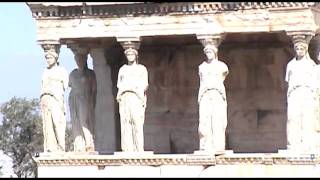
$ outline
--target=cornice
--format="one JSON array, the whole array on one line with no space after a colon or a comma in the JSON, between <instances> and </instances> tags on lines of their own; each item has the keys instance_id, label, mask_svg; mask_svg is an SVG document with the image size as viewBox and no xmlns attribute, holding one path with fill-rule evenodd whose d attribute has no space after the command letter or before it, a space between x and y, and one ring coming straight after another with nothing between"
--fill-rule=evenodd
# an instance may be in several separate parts
<instances>
[{"instance_id":1,"label":"cornice","mask_svg":"<svg viewBox=\"0 0 320 180\"><path fill-rule=\"evenodd\" d=\"M261 9L277 10L303 9L312 7L319 8L319 2L184 2L162 3L156 3L150 2L148 3L136 3L128 4L130 3L120 4L89 4L83 3L83 5L76 4L68 6L61 6L52 4L49 6L42 3L27 3L31 10L33 17L37 19L58 18L69 18L80 17L84 18L95 17L109 17L134 16L171 14L210 14L221 13L231 11L256 10Z\"/></svg>"}]
</instances>

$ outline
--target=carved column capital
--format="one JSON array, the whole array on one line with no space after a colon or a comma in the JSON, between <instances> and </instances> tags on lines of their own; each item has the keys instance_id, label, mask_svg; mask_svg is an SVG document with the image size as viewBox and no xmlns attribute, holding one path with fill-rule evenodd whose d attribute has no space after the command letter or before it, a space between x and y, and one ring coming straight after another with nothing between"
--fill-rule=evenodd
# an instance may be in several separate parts
<instances>
[{"instance_id":1,"label":"carved column capital","mask_svg":"<svg viewBox=\"0 0 320 180\"><path fill-rule=\"evenodd\" d=\"M45 57L50 54L57 58L58 58L60 51L60 49L61 45L59 44L41 44L42 49L43 48L45 55Z\"/></svg>"},{"instance_id":2,"label":"carved column capital","mask_svg":"<svg viewBox=\"0 0 320 180\"><path fill-rule=\"evenodd\" d=\"M221 43L224 40L225 36L224 34L197 34L197 38L201 43L203 46L204 47L209 46L207 45L212 45L216 47L217 49L218 47Z\"/></svg>"},{"instance_id":3,"label":"carved column capital","mask_svg":"<svg viewBox=\"0 0 320 180\"><path fill-rule=\"evenodd\" d=\"M140 47L140 37L117 37L117 41L120 43L124 50L130 49L130 48L134 49L138 51Z\"/></svg>"},{"instance_id":4,"label":"carved column capital","mask_svg":"<svg viewBox=\"0 0 320 180\"><path fill-rule=\"evenodd\" d=\"M291 37L293 45L294 44L299 43L303 43L309 45L310 41L315 34L315 32L311 31L286 31L287 35Z\"/></svg>"}]
</instances>

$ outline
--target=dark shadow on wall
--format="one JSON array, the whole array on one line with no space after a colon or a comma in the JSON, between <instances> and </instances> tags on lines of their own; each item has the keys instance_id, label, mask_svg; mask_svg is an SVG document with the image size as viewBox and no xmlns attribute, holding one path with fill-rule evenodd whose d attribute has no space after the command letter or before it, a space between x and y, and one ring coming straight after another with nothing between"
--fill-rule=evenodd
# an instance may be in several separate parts
<instances>
[{"instance_id":1,"label":"dark shadow on wall","mask_svg":"<svg viewBox=\"0 0 320 180\"><path fill-rule=\"evenodd\" d=\"M117 88L117 80L118 72L121 66L126 63L126 59L123 52L123 49L119 44L112 47L107 48L105 51L105 58L107 61L107 65L109 65L111 70L112 88L112 94L114 98L114 108L115 112L114 116L115 120L116 146L117 151L121 151L121 140L120 142L121 136L121 130L119 108L118 101L117 103L116 97L118 89Z\"/></svg>"}]
</instances>

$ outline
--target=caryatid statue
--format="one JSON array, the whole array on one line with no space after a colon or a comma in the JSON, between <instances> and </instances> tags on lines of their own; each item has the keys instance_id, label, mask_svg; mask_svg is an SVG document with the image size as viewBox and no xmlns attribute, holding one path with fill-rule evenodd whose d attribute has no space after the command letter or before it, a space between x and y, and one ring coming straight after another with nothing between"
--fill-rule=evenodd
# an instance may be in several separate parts
<instances>
[{"instance_id":1,"label":"caryatid statue","mask_svg":"<svg viewBox=\"0 0 320 180\"><path fill-rule=\"evenodd\" d=\"M288 82L287 99L287 149L293 151L305 152L308 151L313 151L316 143L311 140L316 139L315 132L315 128L317 116L317 105L315 77L314 69L316 64L310 57L308 51L309 42L312 36L309 35L299 34L292 36L293 42L294 43L295 57L288 62L286 69L285 81Z\"/></svg>"},{"instance_id":2,"label":"caryatid statue","mask_svg":"<svg viewBox=\"0 0 320 180\"><path fill-rule=\"evenodd\" d=\"M316 112L317 119L315 123L315 129L317 136L317 147L316 147L318 152L320 149L320 46L319 39L318 39L320 36L317 36L316 52L315 54L316 56L316 61L319 63L315 66L314 70L315 76L315 86L316 98L317 98L316 103L317 103Z\"/></svg>"},{"instance_id":3,"label":"caryatid statue","mask_svg":"<svg viewBox=\"0 0 320 180\"><path fill-rule=\"evenodd\" d=\"M47 63L47 67L44 71L42 77L41 89L40 100L40 105L43 122L44 149L45 152L61 152L65 151L65 142L66 120L66 112L64 99L64 95L65 91L68 86L68 73L65 68L59 66L58 61L58 57L60 45L44 44L42 46L45 52L45 56Z\"/></svg>"},{"instance_id":4,"label":"caryatid statue","mask_svg":"<svg viewBox=\"0 0 320 180\"><path fill-rule=\"evenodd\" d=\"M199 110L199 125L198 130L200 141L199 147L200 151L212 152L223 152L225 149L225 135L227 124L227 102L224 81L229 72L227 65L223 62L218 59L217 51L218 39L206 39L201 41L204 46L203 50L206 56L206 58L203 63L200 64L198 71L200 80L200 84L198 96Z\"/></svg>"},{"instance_id":5,"label":"caryatid statue","mask_svg":"<svg viewBox=\"0 0 320 180\"><path fill-rule=\"evenodd\" d=\"M73 48L71 47L74 53L75 60L78 67L71 72L69 76L69 85L71 89L69 96L69 103L70 111L72 126L72 132L74 143L74 151L78 151L82 152L95 150L94 145L94 112L96 101L97 88L95 72L87 67L87 63L88 49L79 47Z\"/></svg>"},{"instance_id":6,"label":"caryatid statue","mask_svg":"<svg viewBox=\"0 0 320 180\"><path fill-rule=\"evenodd\" d=\"M118 89L117 98L116 98L119 104L119 108L121 125L121 145L122 151L131 152L144 152L144 138L143 129L145 117L145 113L147 98L146 93L148 86L148 72L145 66L138 63L138 53L137 49L139 44L130 42L129 42L123 46L125 50L124 52L127 58L128 63L123 65L120 69L118 74L117 87Z\"/></svg>"}]
</instances>

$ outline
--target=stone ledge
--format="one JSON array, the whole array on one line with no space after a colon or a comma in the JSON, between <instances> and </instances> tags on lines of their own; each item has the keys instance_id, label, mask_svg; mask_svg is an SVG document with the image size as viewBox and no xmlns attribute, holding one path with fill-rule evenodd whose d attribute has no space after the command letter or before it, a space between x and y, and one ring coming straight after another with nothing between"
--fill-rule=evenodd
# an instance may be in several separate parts
<instances>
[{"instance_id":1,"label":"stone ledge","mask_svg":"<svg viewBox=\"0 0 320 180\"><path fill-rule=\"evenodd\" d=\"M226 153L222 155L217 155L181 154L153 154L153 153L125 155L121 154L111 155L78 154L68 152L61 154L42 155L34 158L38 166L55 166L59 165L64 166L117 166L128 165L149 166L172 165L226 165L248 164L257 165L271 165L275 164L280 165L313 165L320 164L320 154L295 154L273 153Z\"/></svg>"}]
</instances>

